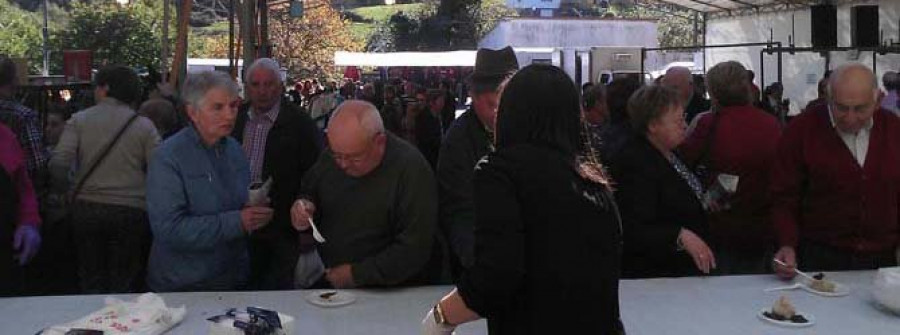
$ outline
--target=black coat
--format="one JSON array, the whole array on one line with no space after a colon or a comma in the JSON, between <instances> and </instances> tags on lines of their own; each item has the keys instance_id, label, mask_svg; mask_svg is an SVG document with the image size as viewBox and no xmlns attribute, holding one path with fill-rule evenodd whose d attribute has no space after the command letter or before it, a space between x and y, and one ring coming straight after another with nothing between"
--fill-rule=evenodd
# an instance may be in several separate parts
<instances>
[{"instance_id":1,"label":"black coat","mask_svg":"<svg viewBox=\"0 0 900 335\"><path fill-rule=\"evenodd\" d=\"M649 277L697 275L699 272L688 254L683 251L678 251L677 240L681 229L686 228L708 241L708 227L706 213L700 201L687 183L676 171L665 157L642 135L635 135L623 148L611 163L611 170L616 186L616 199L621 211L624 231L623 277Z\"/></svg>"},{"instance_id":2,"label":"black coat","mask_svg":"<svg viewBox=\"0 0 900 335\"><path fill-rule=\"evenodd\" d=\"M306 112L299 107L284 99L276 120L267 137L261 177L263 181L272 176L273 184L269 194L272 207L275 211L272 222L262 229L253 234L261 236L280 233L296 234L296 230L292 228L290 220L290 209L300 189L301 178L305 173L317 160L322 148L320 132ZM240 108L232 135L239 143L243 143L244 128L247 122L249 105L245 104Z\"/></svg>"},{"instance_id":3,"label":"black coat","mask_svg":"<svg viewBox=\"0 0 900 335\"><path fill-rule=\"evenodd\" d=\"M603 187L581 178L571 163L558 151L544 147L522 145L489 154L477 167L474 178L476 221L475 264L465 272L458 286L459 292L468 307L487 319L490 334L618 334L621 329L618 300L618 287L621 244L620 226L614 201L610 192Z\"/></svg>"},{"instance_id":4,"label":"black coat","mask_svg":"<svg viewBox=\"0 0 900 335\"><path fill-rule=\"evenodd\" d=\"M451 263L455 280L461 268L470 266L473 262L475 217L473 199L474 198L472 181L476 165L480 159L493 150L492 139L478 118L474 110L470 109L459 117L447 132L438 157L437 175L439 190L439 225L452 251Z\"/></svg>"}]
</instances>

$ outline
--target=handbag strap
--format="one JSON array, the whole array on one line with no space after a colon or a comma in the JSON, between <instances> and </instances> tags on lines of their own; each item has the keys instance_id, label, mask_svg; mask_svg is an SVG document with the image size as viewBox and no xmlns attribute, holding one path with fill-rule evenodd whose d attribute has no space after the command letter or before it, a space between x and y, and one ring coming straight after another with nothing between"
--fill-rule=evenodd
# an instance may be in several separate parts
<instances>
[{"instance_id":1,"label":"handbag strap","mask_svg":"<svg viewBox=\"0 0 900 335\"><path fill-rule=\"evenodd\" d=\"M98 154L91 162L87 171L77 183L70 196L71 201L74 201L86 182L100 164L108 155L111 150L131 124L137 119L138 115L136 112L128 120L105 145Z\"/></svg>"}]
</instances>

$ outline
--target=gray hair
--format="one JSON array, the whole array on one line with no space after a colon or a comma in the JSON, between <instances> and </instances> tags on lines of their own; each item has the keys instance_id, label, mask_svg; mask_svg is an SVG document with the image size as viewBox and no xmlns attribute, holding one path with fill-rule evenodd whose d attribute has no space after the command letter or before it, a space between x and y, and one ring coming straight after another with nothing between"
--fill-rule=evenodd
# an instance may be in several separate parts
<instances>
[{"instance_id":1,"label":"gray hair","mask_svg":"<svg viewBox=\"0 0 900 335\"><path fill-rule=\"evenodd\" d=\"M737 106L741 106L750 104L749 77L747 70L743 65L735 61L730 61L717 64L708 71L706 79L708 83L710 96L717 100L722 107Z\"/></svg>"},{"instance_id":2,"label":"gray hair","mask_svg":"<svg viewBox=\"0 0 900 335\"><path fill-rule=\"evenodd\" d=\"M200 73L189 74L183 84L181 97L185 104L199 109L203 102L207 93L214 88L222 89L234 96L238 96L238 86L227 73L216 71L205 71Z\"/></svg>"},{"instance_id":3,"label":"gray hair","mask_svg":"<svg viewBox=\"0 0 900 335\"><path fill-rule=\"evenodd\" d=\"M628 113L633 129L640 134L645 134L648 130L650 124L663 116L667 109L674 106L683 107L677 92L673 89L662 85L645 86L636 91L628 100Z\"/></svg>"},{"instance_id":4,"label":"gray hair","mask_svg":"<svg viewBox=\"0 0 900 335\"><path fill-rule=\"evenodd\" d=\"M350 112L352 116L354 116L361 128L365 131L367 136L371 137L377 134L386 132L385 130L382 119L376 106L364 100L347 100L336 107L335 111L333 112L332 119L337 117L344 112Z\"/></svg>"},{"instance_id":5,"label":"gray hair","mask_svg":"<svg viewBox=\"0 0 900 335\"><path fill-rule=\"evenodd\" d=\"M283 83L281 76L281 69L279 64L274 60L270 58L259 58L251 64L245 73L244 78L244 83L249 82L249 78L252 73L259 69L269 70L277 79L281 83Z\"/></svg>"}]
</instances>

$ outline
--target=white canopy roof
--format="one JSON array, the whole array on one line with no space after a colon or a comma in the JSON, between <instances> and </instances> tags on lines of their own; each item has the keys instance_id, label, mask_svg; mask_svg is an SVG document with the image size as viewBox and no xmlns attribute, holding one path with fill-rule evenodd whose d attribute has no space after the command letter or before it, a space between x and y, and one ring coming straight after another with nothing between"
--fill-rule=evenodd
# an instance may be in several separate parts
<instances>
[{"instance_id":1,"label":"white canopy roof","mask_svg":"<svg viewBox=\"0 0 900 335\"><path fill-rule=\"evenodd\" d=\"M351 52L339 51L335 52L334 60L336 66L384 66L389 67L400 66L423 67L452 66L474 66L476 57L476 51L467 51L431 52L405 52L373 53Z\"/></svg>"}]
</instances>

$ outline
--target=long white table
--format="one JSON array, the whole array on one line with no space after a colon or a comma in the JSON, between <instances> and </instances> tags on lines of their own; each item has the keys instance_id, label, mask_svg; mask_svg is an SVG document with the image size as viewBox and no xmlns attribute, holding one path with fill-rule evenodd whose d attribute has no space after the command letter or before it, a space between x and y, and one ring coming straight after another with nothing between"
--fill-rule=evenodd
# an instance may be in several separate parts
<instances>
[{"instance_id":1,"label":"long white table","mask_svg":"<svg viewBox=\"0 0 900 335\"><path fill-rule=\"evenodd\" d=\"M872 300L870 290L874 271L856 272L830 273L829 277L851 287L851 296L836 298L819 297L800 290L783 292L763 293L764 288L783 286L787 284L770 275L696 278L632 280L622 281L620 300L623 320L629 335L702 334L815 334L820 335L835 334L900 335L900 317L878 309ZM189 311L185 320L168 334L205 334L207 330L206 317L220 314L229 307L265 306L296 317L296 334L308 335L329 334L388 334L392 335L419 334L419 322L429 307L452 288L446 285L394 290L352 290L358 299L353 305L330 309L310 305L304 299L305 291L204 293L171 293L162 295L169 306L185 305ZM0 299L0 334L32 334L45 327L74 320L102 307L104 296L66 296L62 297L37 297ZM802 329L784 329L759 321L756 316L760 309L771 306L781 293L788 295L800 311L813 314L817 322L814 327ZM460 327L458 335L486 334L486 322L480 321Z\"/></svg>"}]
</instances>

